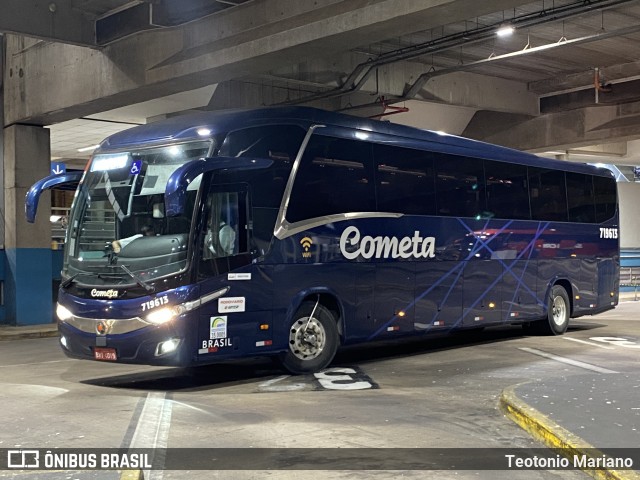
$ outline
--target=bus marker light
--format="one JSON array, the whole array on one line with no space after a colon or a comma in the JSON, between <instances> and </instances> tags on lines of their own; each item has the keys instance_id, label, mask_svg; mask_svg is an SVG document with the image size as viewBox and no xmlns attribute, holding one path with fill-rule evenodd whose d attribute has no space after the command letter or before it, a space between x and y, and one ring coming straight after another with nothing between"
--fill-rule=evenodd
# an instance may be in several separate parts
<instances>
[{"instance_id":1,"label":"bus marker light","mask_svg":"<svg viewBox=\"0 0 640 480\"><path fill-rule=\"evenodd\" d=\"M484 320L484 317L480 316L477 316L473 319L476 321L480 321Z\"/></svg>"},{"instance_id":2,"label":"bus marker light","mask_svg":"<svg viewBox=\"0 0 640 480\"><path fill-rule=\"evenodd\" d=\"M256 346L259 347L264 346L268 346L272 345L272 340L264 340L266 341L262 341L256 342Z\"/></svg>"},{"instance_id":3,"label":"bus marker light","mask_svg":"<svg viewBox=\"0 0 640 480\"><path fill-rule=\"evenodd\" d=\"M267 324L261 324L259 327L259 329L265 331L263 330L267 330L269 329L269 325Z\"/></svg>"},{"instance_id":4,"label":"bus marker light","mask_svg":"<svg viewBox=\"0 0 640 480\"><path fill-rule=\"evenodd\" d=\"M580 295L576 295L575 298L577 300L581 299L580 298Z\"/></svg>"},{"instance_id":5,"label":"bus marker light","mask_svg":"<svg viewBox=\"0 0 640 480\"><path fill-rule=\"evenodd\" d=\"M435 326L444 326L444 321L434 321L433 324Z\"/></svg>"},{"instance_id":6,"label":"bus marker light","mask_svg":"<svg viewBox=\"0 0 640 480\"><path fill-rule=\"evenodd\" d=\"M511 312L510 315L510 317L517 317L519 316L519 312Z\"/></svg>"},{"instance_id":7,"label":"bus marker light","mask_svg":"<svg viewBox=\"0 0 640 480\"><path fill-rule=\"evenodd\" d=\"M403 311L399 311L397 314L397 316L402 317L403 317L407 314Z\"/></svg>"},{"instance_id":8,"label":"bus marker light","mask_svg":"<svg viewBox=\"0 0 640 480\"><path fill-rule=\"evenodd\" d=\"M488 304L489 308L495 308L495 303L493 302L491 302Z\"/></svg>"},{"instance_id":9,"label":"bus marker light","mask_svg":"<svg viewBox=\"0 0 640 480\"><path fill-rule=\"evenodd\" d=\"M387 328L387 331L396 331L400 330L399 326L391 326Z\"/></svg>"}]
</instances>

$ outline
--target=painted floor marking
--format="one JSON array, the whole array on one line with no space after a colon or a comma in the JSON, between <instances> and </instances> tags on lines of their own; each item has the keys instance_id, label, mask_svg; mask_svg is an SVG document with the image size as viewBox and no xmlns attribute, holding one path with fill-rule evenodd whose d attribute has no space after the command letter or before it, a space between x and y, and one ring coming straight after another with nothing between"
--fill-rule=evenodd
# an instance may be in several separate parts
<instances>
[{"instance_id":1,"label":"painted floor marking","mask_svg":"<svg viewBox=\"0 0 640 480\"><path fill-rule=\"evenodd\" d=\"M303 390L307 387L304 383L298 382L292 384L282 383L278 383L291 378L291 375L284 375L279 377L266 381L260 384L258 388L262 392L277 392L298 391Z\"/></svg>"},{"instance_id":2,"label":"painted floor marking","mask_svg":"<svg viewBox=\"0 0 640 480\"><path fill-rule=\"evenodd\" d=\"M143 448L166 449L172 410L172 402L166 399L166 392L150 392L148 394L131 441L131 448ZM161 480L163 477L163 470L145 470L143 478L146 480ZM153 463L158 463L155 458Z\"/></svg>"},{"instance_id":3,"label":"painted floor marking","mask_svg":"<svg viewBox=\"0 0 640 480\"><path fill-rule=\"evenodd\" d=\"M521 347L518 349L535 355L536 355L556 361L581 368L588 370L594 371L600 373L619 373L619 372L596 366L591 364L552 354L546 352L531 348Z\"/></svg>"},{"instance_id":4,"label":"painted floor marking","mask_svg":"<svg viewBox=\"0 0 640 480\"><path fill-rule=\"evenodd\" d=\"M602 345L596 343L583 340L575 338L564 336L563 337L564 339L576 342L593 346L605 349L609 349L610 350L614 349L614 347Z\"/></svg>"}]
</instances>

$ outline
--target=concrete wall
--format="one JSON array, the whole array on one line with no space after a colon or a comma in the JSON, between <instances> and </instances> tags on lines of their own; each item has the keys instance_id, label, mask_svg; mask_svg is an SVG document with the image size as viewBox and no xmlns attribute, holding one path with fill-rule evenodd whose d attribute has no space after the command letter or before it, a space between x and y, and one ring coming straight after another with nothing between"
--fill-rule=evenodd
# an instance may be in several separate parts
<instances>
[{"instance_id":1,"label":"concrete wall","mask_svg":"<svg viewBox=\"0 0 640 480\"><path fill-rule=\"evenodd\" d=\"M640 215L636 207L640 204L640 183L624 182L626 183L618 183L619 200L620 208L620 245L621 249L627 249L640 248L640 237L637 232L640 232Z\"/></svg>"}]
</instances>

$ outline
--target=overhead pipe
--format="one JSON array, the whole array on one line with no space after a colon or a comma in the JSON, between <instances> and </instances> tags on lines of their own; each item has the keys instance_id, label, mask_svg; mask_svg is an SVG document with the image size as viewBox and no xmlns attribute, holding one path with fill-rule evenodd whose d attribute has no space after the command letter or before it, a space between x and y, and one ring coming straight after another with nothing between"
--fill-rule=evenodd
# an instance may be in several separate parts
<instances>
[{"instance_id":1,"label":"overhead pipe","mask_svg":"<svg viewBox=\"0 0 640 480\"><path fill-rule=\"evenodd\" d=\"M640 31L640 25L637 25L612 31L598 33L570 40L564 40L561 42L544 45L536 47L530 47L524 50L509 53L501 55L496 55L489 58L476 61L463 65L437 71L428 72L422 75L406 90L401 99L409 99L414 98L423 87L427 81L434 77L468 69L489 63L498 61L508 59L570 45L576 45L604 39L615 36L629 35Z\"/></svg>"},{"instance_id":2,"label":"overhead pipe","mask_svg":"<svg viewBox=\"0 0 640 480\"><path fill-rule=\"evenodd\" d=\"M597 66L594 70L594 83L595 103L598 104L599 102L599 92L604 92L608 93L612 91L611 85L604 85L601 79L600 74L600 70Z\"/></svg>"},{"instance_id":3,"label":"overhead pipe","mask_svg":"<svg viewBox=\"0 0 640 480\"><path fill-rule=\"evenodd\" d=\"M385 53L356 66L342 85L334 89L294 100L286 101L278 104L298 104L347 95L362 88L376 67L414 58L427 54L433 54L463 45L468 45L492 39L495 35L496 28L505 23L501 21L500 23L477 28L471 32L467 31L446 36L438 39ZM571 4L542 10L511 19L509 23L516 29L534 26L572 17L591 10L609 8L637 1L635 0L584 0ZM505 58L501 54L492 58ZM525 51L536 51L533 47ZM572 41L563 41L563 45Z\"/></svg>"}]
</instances>

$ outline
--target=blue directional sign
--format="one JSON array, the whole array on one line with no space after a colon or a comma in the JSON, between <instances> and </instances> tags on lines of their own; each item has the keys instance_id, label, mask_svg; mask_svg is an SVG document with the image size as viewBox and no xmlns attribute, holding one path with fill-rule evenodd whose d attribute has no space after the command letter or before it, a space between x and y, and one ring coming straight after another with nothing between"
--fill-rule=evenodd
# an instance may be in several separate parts
<instances>
[{"instance_id":1,"label":"blue directional sign","mask_svg":"<svg viewBox=\"0 0 640 480\"><path fill-rule=\"evenodd\" d=\"M51 174L56 175L60 175L66 173L66 166L64 163L58 162L52 162L51 165Z\"/></svg>"}]
</instances>

